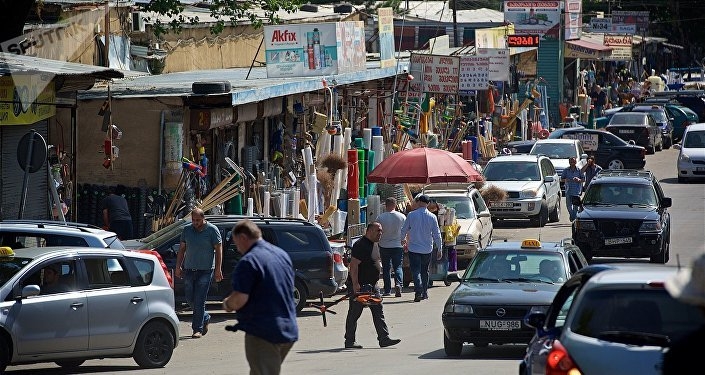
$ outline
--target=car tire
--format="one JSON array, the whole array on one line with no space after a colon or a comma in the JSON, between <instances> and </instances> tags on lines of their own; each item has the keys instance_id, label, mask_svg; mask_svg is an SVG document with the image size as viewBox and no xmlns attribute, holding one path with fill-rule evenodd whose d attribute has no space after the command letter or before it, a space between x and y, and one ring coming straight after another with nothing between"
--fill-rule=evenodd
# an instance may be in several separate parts
<instances>
[{"instance_id":1,"label":"car tire","mask_svg":"<svg viewBox=\"0 0 705 375\"><path fill-rule=\"evenodd\" d=\"M0 338L0 374L4 374L6 368L9 364L10 358L10 352L9 345L6 339L4 338Z\"/></svg>"},{"instance_id":2,"label":"car tire","mask_svg":"<svg viewBox=\"0 0 705 375\"><path fill-rule=\"evenodd\" d=\"M61 361L55 361L56 364L61 367L65 369L75 369L81 366L85 361L86 360L63 360Z\"/></svg>"},{"instance_id":3,"label":"car tire","mask_svg":"<svg viewBox=\"0 0 705 375\"><path fill-rule=\"evenodd\" d=\"M655 147L656 151L662 151L664 148L664 144L663 139L662 137L662 141Z\"/></svg>"},{"instance_id":4,"label":"car tire","mask_svg":"<svg viewBox=\"0 0 705 375\"><path fill-rule=\"evenodd\" d=\"M301 311L306 305L308 297L308 292L305 285L301 280L298 279L295 281L294 298L296 305L296 309L297 313Z\"/></svg>"},{"instance_id":5,"label":"car tire","mask_svg":"<svg viewBox=\"0 0 705 375\"><path fill-rule=\"evenodd\" d=\"M647 148L647 154L655 154L656 152L656 144L655 140L649 144Z\"/></svg>"},{"instance_id":6,"label":"car tire","mask_svg":"<svg viewBox=\"0 0 705 375\"><path fill-rule=\"evenodd\" d=\"M666 137L664 142L663 143L663 149L670 149L673 143L673 140L672 135L667 137Z\"/></svg>"},{"instance_id":7,"label":"car tire","mask_svg":"<svg viewBox=\"0 0 705 375\"><path fill-rule=\"evenodd\" d=\"M554 210L550 213L549 218L549 222L559 222L560 220L561 202L561 198L559 197L554 207Z\"/></svg>"},{"instance_id":8,"label":"car tire","mask_svg":"<svg viewBox=\"0 0 705 375\"><path fill-rule=\"evenodd\" d=\"M532 216L531 220L534 226L539 227L543 227L547 223L549 215L548 210L548 206L546 202L542 201L541 207L539 213L533 217Z\"/></svg>"},{"instance_id":9,"label":"car tire","mask_svg":"<svg viewBox=\"0 0 705 375\"><path fill-rule=\"evenodd\" d=\"M195 94L222 94L229 93L232 89L230 81L206 81L202 82L192 82L192 92Z\"/></svg>"},{"instance_id":10,"label":"car tire","mask_svg":"<svg viewBox=\"0 0 705 375\"><path fill-rule=\"evenodd\" d=\"M138 365L143 368L160 368L165 366L171 359L175 345L174 334L163 322L153 321L146 324L142 329L137 339L133 353L133 358Z\"/></svg>"},{"instance_id":11,"label":"car tire","mask_svg":"<svg viewBox=\"0 0 705 375\"><path fill-rule=\"evenodd\" d=\"M607 169L625 169L625 165L623 161L620 159L616 158L608 161L607 165Z\"/></svg>"},{"instance_id":12,"label":"car tire","mask_svg":"<svg viewBox=\"0 0 705 375\"><path fill-rule=\"evenodd\" d=\"M451 341L444 332L444 349L446 356L453 357L458 357L461 355L463 347L463 342Z\"/></svg>"},{"instance_id":13,"label":"car tire","mask_svg":"<svg viewBox=\"0 0 705 375\"><path fill-rule=\"evenodd\" d=\"M652 255L650 258L650 263L662 264L666 264L668 261L670 257L670 241L667 239L664 244L659 254Z\"/></svg>"}]
</instances>

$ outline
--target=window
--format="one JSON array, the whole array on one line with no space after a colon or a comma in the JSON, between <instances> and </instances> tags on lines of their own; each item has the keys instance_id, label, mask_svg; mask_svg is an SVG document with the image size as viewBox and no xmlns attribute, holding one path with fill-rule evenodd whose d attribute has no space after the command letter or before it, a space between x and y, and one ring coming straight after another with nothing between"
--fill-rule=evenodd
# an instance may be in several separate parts
<instances>
[{"instance_id":1,"label":"window","mask_svg":"<svg viewBox=\"0 0 705 375\"><path fill-rule=\"evenodd\" d=\"M88 285L90 289L104 288L118 286L126 286L130 285L129 274L124 266L122 258L87 258L84 261L88 278Z\"/></svg>"},{"instance_id":2,"label":"window","mask_svg":"<svg viewBox=\"0 0 705 375\"><path fill-rule=\"evenodd\" d=\"M63 260L44 263L41 265L32 273L27 277L21 281L21 286L36 285L40 286L40 295L44 295L68 292L76 290L76 272L75 261L71 260Z\"/></svg>"},{"instance_id":3,"label":"window","mask_svg":"<svg viewBox=\"0 0 705 375\"><path fill-rule=\"evenodd\" d=\"M142 259L132 258L128 258L136 268L138 272L137 282L137 286L143 286L151 284L153 278L154 272L154 262L148 260Z\"/></svg>"},{"instance_id":4,"label":"window","mask_svg":"<svg viewBox=\"0 0 705 375\"><path fill-rule=\"evenodd\" d=\"M319 237L314 233L310 231L307 231L291 229L292 230L284 230L276 231L277 245L288 252L304 252L324 248L320 241Z\"/></svg>"}]
</instances>

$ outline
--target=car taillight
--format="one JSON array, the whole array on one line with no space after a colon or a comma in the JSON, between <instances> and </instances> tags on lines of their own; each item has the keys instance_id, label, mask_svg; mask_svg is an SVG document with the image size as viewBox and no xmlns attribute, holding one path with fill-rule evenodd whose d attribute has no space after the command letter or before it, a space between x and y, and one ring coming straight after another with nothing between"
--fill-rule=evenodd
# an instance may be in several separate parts
<instances>
[{"instance_id":1,"label":"car taillight","mask_svg":"<svg viewBox=\"0 0 705 375\"><path fill-rule=\"evenodd\" d=\"M342 262L342 257L339 252L334 252L333 255L333 259L335 263L341 264Z\"/></svg>"},{"instance_id":2,"label":"car taillight","mask_svg":"<svg viewBox=\"0 0 705 375\"><path fill-rule=\"evenodd\" d=\"M327 269L329 272L329 277L333 278L334 276L334 257L333 253L328 253L327 260L326 258L327 264Z\"/></svg>"},{"instance_id":3,"label":"car taillight","mask_svg":"<svg viewBox=\"0 0 705 375\"><path fill-rule=\"evenodd\" d=\"M552 348L547 357L546 370L546 375L581 375L582 373L574 362L565 348L557 339L552 343Z\"/></svg>"}]
</instances>

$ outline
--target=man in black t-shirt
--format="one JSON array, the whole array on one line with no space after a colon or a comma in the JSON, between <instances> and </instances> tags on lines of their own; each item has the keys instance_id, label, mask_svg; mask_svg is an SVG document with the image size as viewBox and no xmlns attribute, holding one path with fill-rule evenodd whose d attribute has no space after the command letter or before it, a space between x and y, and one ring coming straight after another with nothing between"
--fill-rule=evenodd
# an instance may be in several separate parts
<instances>
[{"instance_id":1,"label":"man in black t-shirt","mask_svg":"<svg viewBox=\"0 0 705 375\"><path fill-rule=\"evenodd\" d=\"M104 229L115 232L120 240L128 240L133 238L133 225L127 201L121 194L124 187L120 186L116 189L112 185L109 189L109 195L105 197L102 203L102 208L104 224Z\"/></svg>"},{"instance_id":2,"label":"man in black t-shirt","mask_svg":"<svg viewBox=\"0 0 705 375\"><path fill-rule=\"evenodd\" d=\"M349 266L349 276L346 283L349 293L349 308L346 321L345 348L352 349L359 349L363 347L355 341L357 322L365 306L355 298L355 294L365 290L379 296L380 291L377 285L380 273L380 265L373 255L374 244L380 240L382 233L382 225L376 222L367 225L366 234L353 245L351 253L351 260ZM382 303L369 305L377 335L380 347L386 347L398 344L402 340L390 338L388 328L384 319Z\"/></svg>"}]
</instances>

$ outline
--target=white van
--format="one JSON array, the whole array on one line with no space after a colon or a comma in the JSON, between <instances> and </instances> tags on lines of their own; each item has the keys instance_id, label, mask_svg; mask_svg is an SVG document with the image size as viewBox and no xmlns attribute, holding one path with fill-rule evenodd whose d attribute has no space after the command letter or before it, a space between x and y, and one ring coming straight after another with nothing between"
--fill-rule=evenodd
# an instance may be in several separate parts
<instances>
[{"instance_id":1,"label":"white van","mask_svg":"<svg viewBox=\"0 0 705 375\"><path fill-rule=\"evenodd\" d=\"M674 145L674 148L681 150L677 160L678 183L686 182L690 178L705 178L705 123L699 123L687 126L684 133L681 144Z\"/></svg>"}]
</instances>

